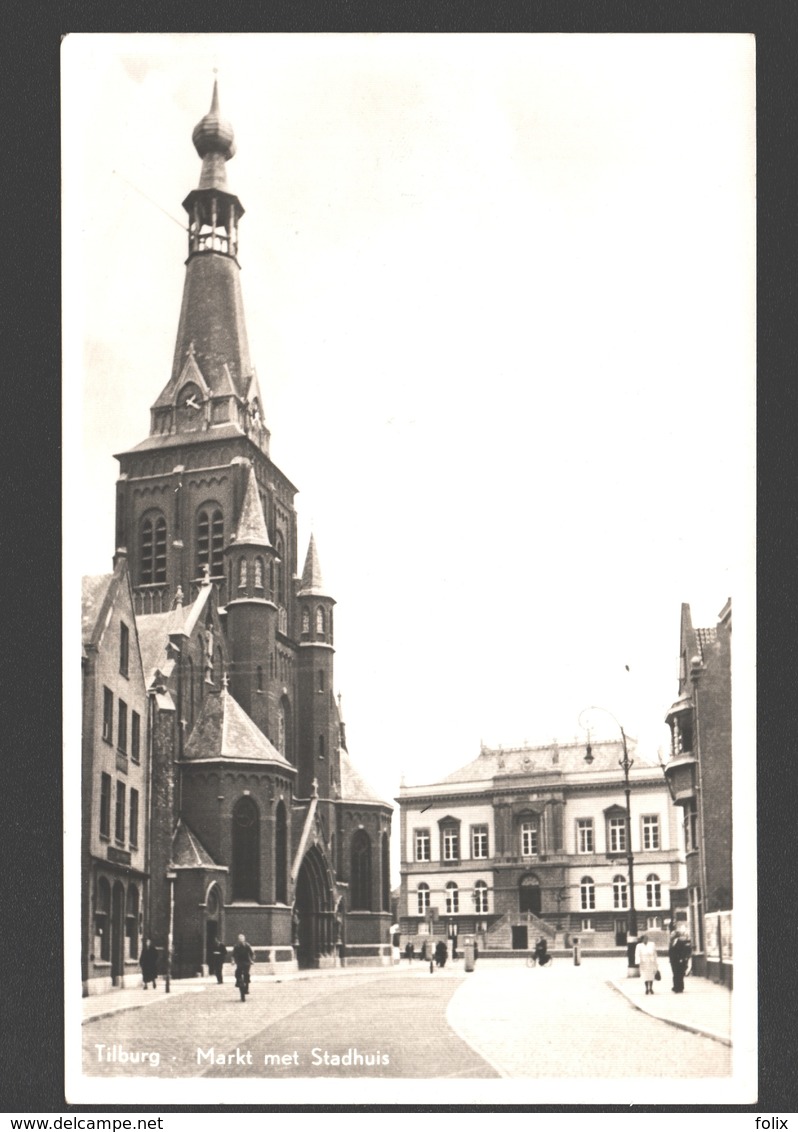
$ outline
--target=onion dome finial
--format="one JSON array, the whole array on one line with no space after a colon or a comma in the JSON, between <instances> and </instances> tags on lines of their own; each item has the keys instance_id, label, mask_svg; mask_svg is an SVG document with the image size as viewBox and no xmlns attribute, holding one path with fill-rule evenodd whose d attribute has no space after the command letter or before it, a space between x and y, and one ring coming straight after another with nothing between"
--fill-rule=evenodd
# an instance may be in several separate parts
<instances>
[{"instance_id":1,"label":"onion dome finial","mask_svg":"<svg viewBox=\"0 0 798 1132\"><path fill-rule=\"evenodd\" d=\"M229 122L222 118L219 110L218 89L218 82L215 78L210 110L195 127L192 134L192 141L200 157L204 159L208 154L218 154L226 161L230 160L235 154L234 132Z\"/></svg>"}]
</instances>

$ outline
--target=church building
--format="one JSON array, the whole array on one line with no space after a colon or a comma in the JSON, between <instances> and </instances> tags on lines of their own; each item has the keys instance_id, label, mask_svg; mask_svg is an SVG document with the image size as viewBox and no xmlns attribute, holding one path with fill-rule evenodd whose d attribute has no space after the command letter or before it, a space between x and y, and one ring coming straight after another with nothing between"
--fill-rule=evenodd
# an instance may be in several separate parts
<instances>
[{"instance_id":1,"label":"church building","mask_svg":"<svg viewBox=\"0 0 798 1132\"><path fill-rule=\"evenodd\" d=\"M117 457L115 565L127 563L150 712L151 803L148 818L149 852L143 930L170 961L172 974L190 976L206 970L215 937L230 945L241 931L254 947L259 970L390 961L390 805L375 795L350 762L334 675L336 602L323 581L318 549L312 536L300 567L294 483L271 460L261 392L249 351L239 273L239 229L245 209L227 182L226 164L235 154L233 129L221 116L216 83L211 107L191 135L201 162L200 182L185 198L188 240L185 282L171 374L152 404L149 437Z\"/></svg>"}]
</instances>

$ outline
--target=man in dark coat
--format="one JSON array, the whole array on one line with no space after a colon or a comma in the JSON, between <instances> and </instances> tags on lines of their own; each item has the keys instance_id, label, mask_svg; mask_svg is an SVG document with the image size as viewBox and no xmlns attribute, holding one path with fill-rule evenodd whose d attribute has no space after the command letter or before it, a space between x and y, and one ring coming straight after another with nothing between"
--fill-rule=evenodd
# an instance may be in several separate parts
<instances>
[{"instance_id":1,"label":"man in dark coat","mask_svg":"<svg viewBox=\"0 0 798 1132\"><path fill-rule=\"evenodd\" d=\"M692 946L686 927L681 924L671 932L668 953L673 979L673 985L672 989L674 993L683 993L685 975L692 952Z\"/></svg>"},{"instance_id":2,"label":"man in dark coat","mask_svg":"<svg viewBox=\"0 0 798 1132\"><path fill-rule=\"evenodd\" d=\"M152 982L154 990L156 986L158 954L150 939L146 939L140 957L139 961L142 972L144 990L148 989L148 983Z\"/></svg>"},{"instance_id":3,"label":"man in dark coat","mask_svg":"<svg viewBox=\"0 0 798 1132\"><path fill-rule=\"evenodd\" d=\"M216 975L217 983L221 984L223 981L223 966L227 957L227 950L217 937L214 941L211 953L211 973Z\"/></svg>"},{"instance_id":4,"label":"man in dark coat","mask_svg":"<svg viewBox=\"0 0 798 1132\"><path fill-rule=\"evenodd\" d=\"M447 947L444 941L440 940L437 944L435 950L435 962L440 968L444 967L447 960L448 954Z\"/></svg>"},{"instance_id":5,"label":"man in dark coat","mask_svg":"<svg viewBox=\"0 0 798 1132\"><path fill-rule=\"evenodd\" d=\"M238 940L233 949L233 957L236 969L235 973L236 977L236 985L239 986L242 979L248 989L250 978L250 969L255 960L254 952L251 946L246 940L245 935L242 933L238 935Z\"/></svg>"}]
</instances>

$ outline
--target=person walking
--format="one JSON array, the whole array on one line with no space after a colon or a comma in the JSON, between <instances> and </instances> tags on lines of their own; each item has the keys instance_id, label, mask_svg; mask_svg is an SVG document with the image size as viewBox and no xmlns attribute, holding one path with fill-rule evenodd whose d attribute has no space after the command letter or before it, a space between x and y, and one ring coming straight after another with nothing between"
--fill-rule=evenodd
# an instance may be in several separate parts
<instances>
[{"instance_id":1,"label":"person walking","mask_svg":"<svg viewBox=\"0 0 798 1132\"><path fill-rule=\"evenodd\" d=\"M673 985L672 989L674 993L684 993L684 979L692 952L692 946L686 925L678 924L671 933L669 945L669 958L673 979Z\"/></svg>"},{"instance_id":2,"label":"person walking","mask_svg":"<svg viewBox=\"0 0 798 1132\"><path fill-rule=\"evenodd\" d=\"M240 933L236 944L233 949L233 957L235 965L235 978L236 986L242 989L242 1001L245 993L249 991L250 975L251 967L255 960L253 948L246 940L244 933Z\"/></svg>"},{"instance_id":3,"label":"person walking","mask_svg":"<svg viewBox=\"0 0 798 1132\"><path fill-rule=\"evenodd\" d=\"M408 941L405 947L405 956L408 960L409 963L412 963L414 955L414 946L412 941Z\"/></svg>"},{"instance_id":4,"label":"person walking","mask_svg":"<svg viewBox=\"0 0 798 1132\"><path fill-rule=\"evenodd\" d=\"M148 989L148 983L152 982L154 990L156 986L158 955L157 950L150 939L146 938L139 960L142 973L144 990Z\"/></svg>"},{"instance_id":5,"label":"person walking","mask_svg":"<svg viewBox=\"0 0 798 1132\"><path fill-rule=\"evenodd\" d=\"M215 974L218 984L223 983L223 967L227 957L227 950L217 937L214 940L211 955L211 974Z\"/></svg>"},{"instance_id":6,"label":"person walking","mask_svg":"<svg viewBox=\"0 0 798 1132\"><path fill-rule=\"evenodd\" d=\"M533 955L538 966L545 966L549 958L547 941L545 937L541 936L536 942Z\"/></svg>"},{"instance_id":7,"label":"person walking","mask_svg":"<svg viewBox=\"0 0 798 1132\"><path fill-rule=\"evenodd\" d=\"M447 960L448 954L446 943L442 940L437 943L435 950L435 963L442 969L445 965Z\"/></svg>"},{"instance_id":8,"label":"person walking","mask_svg":"<svg viewBox=\"0 0 798 1132\"><path fill-rule=\"evenodd\" d=\"M635 962L640 970L640 976L645 984L645 995L654 994L653 983L659 976L658 958L656 944L644 933L635 949Z\"/></svg>"}]
</instances>

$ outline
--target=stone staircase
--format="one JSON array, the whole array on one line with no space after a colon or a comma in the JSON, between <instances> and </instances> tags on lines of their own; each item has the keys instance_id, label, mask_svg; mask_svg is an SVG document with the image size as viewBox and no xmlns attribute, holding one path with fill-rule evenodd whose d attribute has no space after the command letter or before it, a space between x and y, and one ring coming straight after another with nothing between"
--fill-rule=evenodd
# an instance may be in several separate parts
<instances>
[{"instance_id":1,"label":"stone staircase","mask_svg":"<svg viewBox=\"0 0 798 1132\"><path fill-rule=\"evenodd\" d=\"M557 932L551 925L533 913L527 912L513 915L506 913L491 925L485 937L485 943L486 949L508 951L512 951L512 926L525 925L528 930L528 939L530 948L539 936L543 935L553 942L556 942Z\"/></svg>"}]
</instances>

